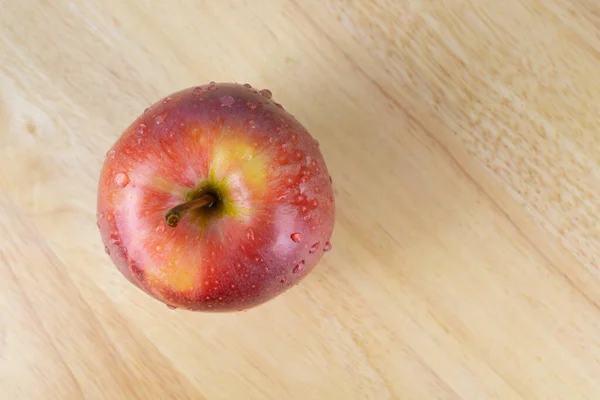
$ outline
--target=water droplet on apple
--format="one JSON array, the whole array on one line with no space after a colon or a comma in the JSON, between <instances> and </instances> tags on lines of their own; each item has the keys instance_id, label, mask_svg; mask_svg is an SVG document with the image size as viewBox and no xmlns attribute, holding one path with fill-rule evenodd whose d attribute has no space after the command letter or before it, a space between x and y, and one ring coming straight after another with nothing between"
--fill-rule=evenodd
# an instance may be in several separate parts
<instances>
[{"instance_id":1,"label":"water droplet on apple","mask_svg":"<svg viewBox=\"0 0 600 400\"><path fill-rule=\"evenodd\" d=\"M255 240L255 234L253 229L251 228L249 228L246 233L246 235L247 239L252 241Z\"/></svg>"},{"instance_id":2,"label":"water droplet on apple","mask_svg":"<svg viewBox=\"0 0 600 400\"><path fill-rule=\"evenodd\" d=\"M326 252L330 251L332 249L332 245L330 241L328 241L324 244L323 249L323 251Z\"/></svg>"},{"instance_id":3,"label":"water droplet on apple","mask_svg":"<svg viewBox=\"0 0 600 400\"><path fill-rule=\"evenodd\" d=\"M114 182L119 188L123 188L127 186L129 184L130 180L127 174L125 173L117 173L114 178Z\"/></svg>"},{"instance_id":4,"label":"water droplet on apple","mask_svg":"<svg viewBox=\"0 0 600 400\"><path fill-rule=\"evenodd\" d=\"M156 246L155 250L157 251L155 252L161 252L163 248L161 245L157 245L159 246Z\"/></svg>"},{"instance_id":5,"label":"water droplet on apple","mask_svg":"<svg viewBox=\"0 0 600 400\"><path fill-rule=\"evenodd\" d=\"M167 97L163 100L163 104L169 103L172 99L170 98L172 97Z\"/></svg>"},{"instance_id":6,"label":"water droplet on apple","mask_svg":"<svg viewBox=\"0 0 600 400\"><path fill-rule=\"evenodd\" d=\"M267 99L271 99L272 97L272 93L271 91L267 89L264 89L260 91L260 94L267 98Z\"/></svg>"},{"instance_id":7,"label":"water droplet on apple","mask_svg":"<svg viewBox=\"0 0 600 400\"><path fill-rule=\"evenodd\" d=\"M137 131L138 134L145 134L147 131L147 126L143 123L138 126Z\"/></svg>"},{"instance_id":8,"label":"water droplet on apple","mask_svg":"<svg viewBox=\"0 0 600 400\"><path fill-rule=\"evenodd\" d=\"M209 91L213 91L217 90L217 87L215 82L210 82L208 88Z\"/></svg>"},{"instance_id":9,"label":"water droplet on apple","mask_svg":"<svg viewBox=\"0 0 600 400\"><path fill-rule=\"evenodd\" d=\"M300 160L304 157L303 156L302 152L298 151L297 150L294 154L294 155L296 159L296 160Z\"/></svg>"},{"instance_id":10,"label":"water droplet on apple","mask_svg":"<svg viewBox=\"0 0 600 400\"><path fill-rule=\"evenodd\" d=\"M283 106L279 103L275 103L275 104L278 108L283 109Z\"/></svg>"},{"instance_id":11,"label":"water droplet on apple","mask_svg":"<svg viewBox=\"0 0 600 400\"><path fill-rule=\"evenodd\" d=\"M172 310L176 310L176 307L172 305L168 304L166 305L168 309Z\"/></svg>"},{"instance_id":12,"label":"water droplet on apple","mask_svg":"<svg viewBox=\"0 0 600 400\"><path fill-rule=\"evenodd\" d=\"M332 182L332 178L333 177L329 176L330 185Z\"/></svg>"},{"instance_id":13,"label":"water droplet on apple","mask_svg":"<svg viewBox=\"0 0 600 400\"><path fill-rule=\"evenodd\" d=\"M285 284L286 283L286 279L284 278L280 280L281 285L282 284Z\"/></svg>"},{"instance_id":14,"label":"water droplet on apple","mask_svg":"<svg viewBox=\"0 0 600 400\"><path fill-rule=\"evenodd\" d=\"M220 98L221 104L221 106L228 107L230 107L235 103L235 99L231 96L229 95L225 95Z\"/></svg>"},{"instance_id":15,"label":"water droplet on apple","mask_svg":"<svg viewBox=\"0 0 600 400\"><path fill-rule=\"evenodd\" d=\"M257 107L256 103L250 101L248 102L247 102L246 106L251 110L257 109L255 108Z\"/></svg>"},{"instance_id":16,"label":"water droplet on apple","mask_svg":"<svg viewBox=\"0 0 600 400\"><path fill-rule=\"evenodd\" d=\"M111 243L116 246L120 245L120 240L116 233L114 233L110 235Z\"/></svg>"},{"instance_id":17,"label":"water droplet on apple","mask_svg":"<svg viewBox=\"0 0 600 400\"><path fill-rule=\"evenodd\" d=\"M309 250L309 254L310 252L311 254L316 252L319 248L320 244L320 242L315 242L317 243L313 244Z\"/></svg>"},{"instance_id":18,"label":"water droplet on apple","mask_svg":"<svg viewBox=\"0 0 600 400\"><path fill-rule=\"evenodd\" d=\"M252 286L251 284L251 288L254 288L252 289L256 288L256 285L253 284Z\"/></svg>"},{"instance_id":19,"label":"water droplet on apple","mask_svg":"<svg viewBox=\"0 0 600 400\"><path fill-rule=\"evenodd\" d=\"M161 114L161 115L156 116L154 122L155 120L156 125L160 125L166 120L166 116L165 114Z\"/></svg>"},{"instance_id":20,"label":"water droplet on apple","mask_svg":"<svg viewBox=\"0 0 600 400\"><path fill-rule=\"evenodd\" d=\"M195 87L193 90L193 95L198 96L200 96L204 91L205 90L201 87Z\"/></svg>"},{"instance_id":21,"label":"water droplet on apple","mask_svg":"<svg viewBox=\"0 0 600 400\"><path fill-rule=\"evenodd\" d=\"M299 202L303 202L307 199L305 195L301 194L300 193L297 197L297 201Z\"/></svg>"},{"instance_id":22,"label":"water droplet on apple","mask_svg":"<svg viewBox=\"0 0 600 400\"><path fill-rule=\"evenodd\" d=\"M292 233L290 237L294 242L299 243L302 241L303 237L304 236L300 233Z\"/></svg>"},{"instance_id":23,"label":"water droplet on apple","mask_svg":"<svg viewBox=\"0 0 600 400\"><path fill-rule=\"evenodd\" d=\"M110 150L106 153L106 157L110 157L110 158L114 159L116 155L116 151L114 150Z\"/></svg>"},{"instance_id":24,"label":"water droplet on apple","mask_svg":"<svg viewBox=\"0 0 600 400\"><path fill-rule=\"evenodd\" d=\"M110 255L110 251L107 245L106 247L105 245L104 249L106 254Z\"/></svg>"},{"instance_id":25,"label":"water droplet on apple","mask_svg":"<svg viewBox=\"0 0 600 400\"><path fill-rule=\"evenodd\" d=\"M231 284L230 286L231 288L235 288L236 287L235 284Z\"/></svg>"},{"instance_id":26,"label":"water droplet on apple","mask_svg":"<svg viewBox=\"0 0 600 400\"><path fill-rule=\"evenodd\" d=\"M302 272L304 269L305 263L303 259L302 261L295 265L292 271L294 274Z\"/></svg>"},{"instance_id":27,"label":"water droplet on apple","mask_svg":"<svg viewBox=\"0 0 600 400\"><path fill-rule=\"evenodd\" d=\"M155 230L157 233L161 233L165 231L165 226L163 225L158 225Z\"/></svg>"},{"instance_id":28,"label":"water droplet on apple","mask_svg":"<svg viewBox=\"0 0 600 400\"><path fill-rule=\"evenodd\" d=\"M318 203L318 201L316 200L312 200L311 204L313 207L317 207Z\"/></svg>"},{"instance_id":29,"label":"water droplet on apple","mask_svg":"<svg viewBox=\"0 0 600 400\"><path fill-rule=\"evenodd\" d=\"M250 128L254 129L256 125L256 122L254 120L250 120L249 119L248 124L250 127Z\"/></svg>"},{"instance_id":30,"label":"water droplet on apple","mask_svg":"<svg viewBox=\"0 0 600 400\"><path fill-rule=\"evenodd\" d=\"M252 86L250 84L246 83L245 82L244 87L248 88L252 88Z\"/></svg>"}]
</instances>

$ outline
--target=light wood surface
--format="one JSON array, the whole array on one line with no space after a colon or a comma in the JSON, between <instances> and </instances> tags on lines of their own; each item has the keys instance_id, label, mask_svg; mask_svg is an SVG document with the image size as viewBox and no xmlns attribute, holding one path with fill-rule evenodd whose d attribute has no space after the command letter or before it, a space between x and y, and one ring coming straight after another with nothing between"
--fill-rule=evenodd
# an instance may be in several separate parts
<instances>
[{"instance_id":1,"label":"light wood surface","mask_svg":"<svg viewBox=\"0 0 600 400\"><path fill-rule=\"evenodd\" d=\"M0 390L2 399L176 399L213 400L296 399L509 400L532 399L580 400L600 398L600 4L593 0L250 0L244 1L0 0ZM96 183L105 152L122 131L149 104L173 91L214 80L244 82L270 90L319 140L337 192L337 219L332 251L302 284L266 305L240 314L203 314L170 310L138 291L119 274L105 254L95 223Z\"/></svg>"}]
</instances>

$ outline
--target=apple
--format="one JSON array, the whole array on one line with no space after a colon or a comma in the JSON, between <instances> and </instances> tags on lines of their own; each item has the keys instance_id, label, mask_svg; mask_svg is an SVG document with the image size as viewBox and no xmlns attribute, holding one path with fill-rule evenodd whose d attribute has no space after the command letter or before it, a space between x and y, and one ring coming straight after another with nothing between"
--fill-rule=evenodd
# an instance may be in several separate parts
<instances>
[{"instance_id":1,"label":"apple","mask_svg":"<svg viewBox=\"0 0 600 400\"><path fill-rule=\"evenodd\" d=\"M330 175L318 143L297 120L272 98L270 90L259 91L246 84L212 82L207 85L180 90L153 104L126 129L107 153L100 175L97 200L97 219L101 238L114 265L132 284L170 307L198 311L239 311L260 305L278 296L307 276L331 247L330 239L334 228L335 202Z\"/></svg>"}]
</instances>

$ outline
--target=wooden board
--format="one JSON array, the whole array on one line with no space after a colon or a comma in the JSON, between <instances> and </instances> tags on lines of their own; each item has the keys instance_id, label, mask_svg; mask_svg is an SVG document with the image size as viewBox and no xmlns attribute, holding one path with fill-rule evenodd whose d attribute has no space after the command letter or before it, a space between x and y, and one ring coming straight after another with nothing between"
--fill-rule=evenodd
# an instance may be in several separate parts
<instances>
[{"instance_id":1,"label":"wooden board","mask_svg":"<svg viewBox=\"0 0 600 400\"><path fill-rule=\"evenodd\" d=\"M0 390L2 399L192 399L196 400L323 399L481 400L486 399L600 399L600 200L600 6L593 0L427 0L69 1L4 0L0 2ZM96 185L105 152L126 126L149 104L176 90L211 81L234 81L268 89L318 138L332 174L337 196L337 219L332 251L303 283L266 305L240 314L206 314L172 311L135 289L117 272L104 252L95 223Z\"/></svg>"}]
</instances>

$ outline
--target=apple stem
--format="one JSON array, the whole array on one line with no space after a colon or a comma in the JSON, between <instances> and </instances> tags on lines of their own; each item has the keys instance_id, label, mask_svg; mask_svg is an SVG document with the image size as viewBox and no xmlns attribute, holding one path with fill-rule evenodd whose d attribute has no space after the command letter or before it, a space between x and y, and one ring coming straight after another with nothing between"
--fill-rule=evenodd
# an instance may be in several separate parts
<instances>
[{"instance_id":1,"label":"apple stem","mask_svg":"<svg viewBox=\"0 0 600 400\"><path fill-rule=\"evenodd\" d=\"M181 219L182 215L186 212L192 210L208 206L209 207L213 204L216 199L213 195L209 194L204 194L199 197L184 203L178 205L174 207L167 212L165 216L165 220L168 226L172 227L176 227Z\"/></svg>"}]
</instances>

